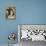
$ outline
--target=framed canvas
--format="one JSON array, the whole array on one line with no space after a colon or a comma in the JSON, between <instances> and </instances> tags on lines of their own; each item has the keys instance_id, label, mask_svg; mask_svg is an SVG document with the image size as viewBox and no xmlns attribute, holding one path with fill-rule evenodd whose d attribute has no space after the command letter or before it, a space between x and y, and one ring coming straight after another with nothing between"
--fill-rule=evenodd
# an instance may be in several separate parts
<instances>
[{"instance_id":1,"label":"framed canvas","mask_svg":"<svg viewBox=\"0 0 46 46\"><path fill-rule=\"evenodd\" d=\"M20 25L18 25L18 31L20 31L20 35L19 35L19 38L21 42L21 40L31 40L31 41L46 41L46 25L31 25L29 24L28 26L27 24L20 24ZM20 29L19 29L20 28ZM18 33L19 33L19 32Z\"/></svg>"},{"instance_id":2,"label":"framed canvas","mask_svg":"<svg viewBox=\"0 0 46 46\"><path fill-rule=\"evenodd\" d=\"M8 6L6 9L6 18L9 19L16 19L16 7L14 6Z\"/></svg>"}]
</instances>

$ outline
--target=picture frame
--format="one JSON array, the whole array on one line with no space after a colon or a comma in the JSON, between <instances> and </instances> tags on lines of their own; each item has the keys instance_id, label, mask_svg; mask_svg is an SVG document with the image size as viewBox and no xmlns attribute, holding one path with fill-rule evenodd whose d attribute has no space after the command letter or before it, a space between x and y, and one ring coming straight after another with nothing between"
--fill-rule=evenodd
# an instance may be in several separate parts
<instances>
[{"instance_id":1,"label":"picture frame","mask_svg":"<svg viewBox=\"0 0 46 46\"><path fill-rule=\"evenodd\" d=\"M25 40L28 41L26 40L37 41L46 41L46 25L44 24L19 24L18 27L18 32L19 36L18 34L19 39L19 43L21 40ZM19 35L19 33L20 33L20 34Z\"/></svg>"},{"instance_id":2,"label":"picture frame","mask_svg":"<svg viewBox=\"0 0 46 46\"><path fill-rule=\"evenodd\" d=\"M16 19L16 7L14 6L8 6L6 9L6 19Z\"/></svg>"}]
</instances>

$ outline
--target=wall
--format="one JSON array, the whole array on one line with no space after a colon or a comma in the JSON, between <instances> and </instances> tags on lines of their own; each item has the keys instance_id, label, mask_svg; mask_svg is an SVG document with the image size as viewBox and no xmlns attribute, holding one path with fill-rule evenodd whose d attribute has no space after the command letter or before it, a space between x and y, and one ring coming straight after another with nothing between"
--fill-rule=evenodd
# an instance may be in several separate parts
<instances>
[{"instance_id":1,"label":"wall","mask_svg":"<svg viewBox=\"0 0 46 46\"><path fill-rule=\"evenodd\" d=\"M10 32L17 32L18 31L17 28L17 24L46 24L46 0L0 0L0 44L4 43L2 44L6 43L7 45L8 41L7 37L9 33ZM12 4L16 5L16 20L6 20L5 17L5 9L7 6L8 5L9 5ZM17 42L17 41L16 40L16 42Z\"/></svg>"}]
</instances>

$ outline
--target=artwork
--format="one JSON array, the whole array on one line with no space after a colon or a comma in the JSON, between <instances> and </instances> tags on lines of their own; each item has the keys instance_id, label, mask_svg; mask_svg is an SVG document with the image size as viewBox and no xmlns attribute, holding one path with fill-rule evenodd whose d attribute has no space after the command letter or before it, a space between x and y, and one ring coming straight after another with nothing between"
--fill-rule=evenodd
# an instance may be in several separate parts
<instances>
[{"instance_id":1,"label":"artwork","mask_svg":"<svg viewBox=\"0 0 46 46\"><path fill-rule=\"evenodd\" d=\"M16 19L16 7L14 6L10 6L6 8L6 19Z\"/></svg>"},{"instance_id":2,"label":"artwork","mask_svg":"<svg viewBox=\"0 0 46 46\"><path fill-rule=\"evenodd\" d=\"M8 40L13 42L11 42L12 45L15 44L16 37L16 33L13 32L8 35ZM8 42L8 46L10 46L10 42Z\"/></svg>"},{"instance_id":3,"label":"artwork","mask_svg":"<svg viewBox=\"0 0 46 46\"><path fill-rule=\"evenodd\" d=\"M38 41L46 41L46 25L20 25L20 31L19 29L20 33L20 40L25 40L23 39L27 40Z\"/></svg>"}]
</instances>

